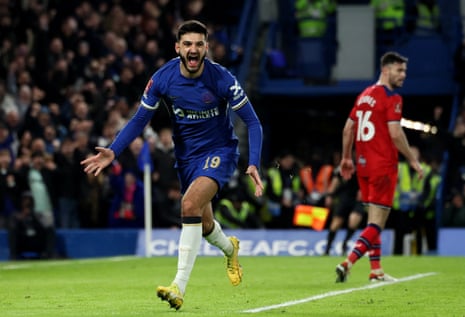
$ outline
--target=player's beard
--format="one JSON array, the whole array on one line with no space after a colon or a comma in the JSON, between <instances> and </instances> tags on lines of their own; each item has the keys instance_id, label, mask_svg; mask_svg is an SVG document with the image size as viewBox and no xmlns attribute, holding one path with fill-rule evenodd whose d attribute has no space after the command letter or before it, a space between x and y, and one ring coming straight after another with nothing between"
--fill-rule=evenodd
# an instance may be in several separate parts
<instances>
[{"instance_id":1,"label":"player's beard","mask_svg":"<svg viewBox=\"0 0 465 317\"><path fill-rule=\"evenodd\" d=\"M390 84L393 89L397 89L402 87L403 85L404 80L403 79L399 79L395 80L395 78L393 81L393 78L390 82Z\"/></svg>"},{"instance_id":2,"label":"player's beard","mask_svg":"<svg viewBox=\"0 0 465 317\"><path fill-rule=\"evenodd\" d=\"M206 52L204 55L199 57L197 65L194 67L190 67L187 58L187 56L182 56L180 53L179 55L181 59L181 61L184 67L190 74L194 74L198 72L202 66L204 62L206 56Z\"/></svg>"}]
</instances>

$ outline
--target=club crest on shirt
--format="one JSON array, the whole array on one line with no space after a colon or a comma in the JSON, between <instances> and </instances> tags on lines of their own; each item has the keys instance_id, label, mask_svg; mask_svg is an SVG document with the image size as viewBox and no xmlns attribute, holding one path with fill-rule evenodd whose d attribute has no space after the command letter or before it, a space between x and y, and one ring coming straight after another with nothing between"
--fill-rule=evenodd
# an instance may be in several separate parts
<instances>
[{"instance_id":1,"label":"club crest on shirt","mask_svg":"<svg viewBox=\"0 0 465 317\"><path fill-rule=\"evenodd\" d=\"M394 108L394 112L399 113L401 112L401 108L402 108L400 103L397 103Z\"/></svg>"},{"instance_id":2,"label":"club crest on shirt","mask_svg":"<svg viewBox=\"0 0 465 317\"><path fill-rule=\"evenodd\" d=\"M212 103L214 100L214 96L208 91L202 94L202 101L207 104Z\"/></svg>"},{"instance_id":3,"label":"club crest on shirt","mask_svg":"<svg viewBox=\"0 0 465 317\"><path fill-rule=\"evenodd\" d=\"M144 90L144 93L143 94L145 99L147 96L147 94L150 89L151 88L153 84L153 80L151 79L150 79L147 84Z\"/></svg>"}]
</instances>

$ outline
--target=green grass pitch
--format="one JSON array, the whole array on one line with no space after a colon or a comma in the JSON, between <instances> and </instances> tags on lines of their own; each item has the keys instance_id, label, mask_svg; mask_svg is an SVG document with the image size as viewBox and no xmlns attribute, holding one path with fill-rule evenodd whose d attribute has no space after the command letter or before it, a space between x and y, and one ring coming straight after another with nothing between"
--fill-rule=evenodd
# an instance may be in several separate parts
<instances>
[{"instance_id":1,"label":"green grass pitch","mask_svg":"<svg viewBox=\"0 0 465 317\"><path fill-rule=\"evenodd\" d=\"M367 258L361 259L353 268L347 283L336 284L334 268L343 258L336 257L242 257L241 261L244 271L243 283L236 287L231 286L226 276L223 257L197 257L197 260L184 299L184 306L178 311L169 308L167 304L156 297L155 290L158 285L168 285L174 276L177 262L176 257L162 257L144 258L130 257L78 260L0 262L0 316L42 316L47 317L88 316L157 317L172 316L329 316L391 316L465 316L465 257L399 256L385 256L382 261L386 272L400 280L394 283L369 283L367 279L369 267Z\"/></svg>"}]
</instances>

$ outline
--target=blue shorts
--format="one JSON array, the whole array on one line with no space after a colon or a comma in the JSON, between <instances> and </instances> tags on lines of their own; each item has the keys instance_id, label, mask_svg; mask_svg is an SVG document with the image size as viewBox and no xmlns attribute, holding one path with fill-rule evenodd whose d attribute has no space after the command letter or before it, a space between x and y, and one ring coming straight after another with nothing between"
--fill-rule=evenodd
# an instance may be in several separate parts
<instances>
[{"instance_id":1,"label":"blue shorts","mask_svg":"<svg viewBox=\"0 0 465 317\"><path fill-rule=\"evenodd\" d=\"M237 167L239 156L236 152L231 153L228 149L219 149L218 151L206 153L204 157L200 157L183 163L177 163L178 172L181 185L181 191L183 195L191 183L200 176L205 176L214 180L218 184L219 190L229 181Z\"/></svg>"}]
</instances>

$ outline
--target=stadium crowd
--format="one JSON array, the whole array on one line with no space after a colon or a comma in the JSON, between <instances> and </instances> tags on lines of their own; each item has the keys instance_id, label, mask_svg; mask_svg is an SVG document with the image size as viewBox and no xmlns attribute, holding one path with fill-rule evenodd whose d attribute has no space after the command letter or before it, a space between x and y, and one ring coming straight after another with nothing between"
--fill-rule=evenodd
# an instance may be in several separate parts
<instances>
[{"instance_id":1,"label":"stadium crowd","mask_svg":"<svg viewBox=\"0 0 465 317\"><path fill-rule=\"evenodd\" d=\"M141 150L142 139L137 140L103 177L86 176L78 162L94 151L94 146L107 146L134 111L147 82L153 72L174 56L175 31L180 22L190 19L205 21L209 28L211 58L228 66L235 62L230 59L230 27L236 25L241 9L241 1L221 7L216 1L193 0L174 1L164 0L117 1L109 0L67 1L21 1L1 0L0 5L0 113L1 201L0 227L4 228L9 217L19 206L22 193L30 190L36 202L35 209L41 213L52 215L57 228L88 228L114 226L139 226L143 220L140 216L140 172L134 159ZM154 173L154 199L163 210L176 206L180 194L175 174L168 172L172 165L172 149L168 119L162 116L155 118L158 131L147 130L144 139L149 141L154 160L158 169ZM168 215L166 221L160 218L159 226L179 225L178 219Z\"/></svg>"},{"instance_id":2,"label":"stadium crowd","mask_svg":"<svg viewBox=\"0 0 465 317\"><path fill-rule=\"evenodd\" d=\"M107 146L137 108L140 96L151 74L174 55L175 30L181 21L194 18L205 22L210 30L210 57L227 67L241 61L230 59L230 26L237 23L242 1L235 1L224 8L212 0L152 0L24 1L0 0L0 228L6 228L11 215L20 209L24 192L32 196L36 212L41 215L41 222L56 228L76 228L143 227L143 180L139 160L146 144L153 160L152 183L154 227L180 228L180 189L173 163L173 147L167 114L161 111L154 118L153 130L150 126L103 174L97 177L83 173L79 162L94 152L94 146ZM225 227L262 228L289 228L295 226L293 216L295 204L305 203L323 206L333 170L339 159L336 153L321 153L314 151L311 157L303 158L283 150L276 159L265 166L266 196L259 201L247 192L248 183L239 170L222 194L217 214ZM463 177L455 179L444 215L444 225L452 226L465 225L465 187ZM463 157L465 134L465 110L461 111L450 139L451 158ZM458 160L450 177L460 175L455 172L464 168L463 161Z\"/></svg>"}]
</instances>

